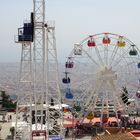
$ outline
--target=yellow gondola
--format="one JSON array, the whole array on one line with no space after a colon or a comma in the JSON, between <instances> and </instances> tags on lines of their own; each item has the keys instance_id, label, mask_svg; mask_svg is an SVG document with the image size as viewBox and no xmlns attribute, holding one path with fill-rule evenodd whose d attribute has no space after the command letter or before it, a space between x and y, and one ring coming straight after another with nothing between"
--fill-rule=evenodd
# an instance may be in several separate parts
<instances>
[{"instance_id":1,"label":"yellow gondola","mask_svg":"<svg viewBox=\"0 0 140 140\"><path fill-rule=\"evenodd\" d=\"M94 114L91 112L89 112L86 118L90 120L90 121L94 118Z\"/></svg>"},{"instance_id":2,"label":"yellow gondola","mask_svg":"<svg viewBox=\"0 0 140 140\"><path fill-rule=\"evenodd\" d=\"M118 41L117 44L118 47L125 47L125 41Z\"/></svg>"},{"instance_id":3,"label":"yellow gondola","mask_svg":"<svg viewBox=\"0 0 140 140\"><path fill-rule=\"evenodd\" d=\"M119 38L117 42L117 46L120 47L125 47L126 44L124 40L123 42L123 37L121 36L119 36Z\"/></svg>"}]
</instances>

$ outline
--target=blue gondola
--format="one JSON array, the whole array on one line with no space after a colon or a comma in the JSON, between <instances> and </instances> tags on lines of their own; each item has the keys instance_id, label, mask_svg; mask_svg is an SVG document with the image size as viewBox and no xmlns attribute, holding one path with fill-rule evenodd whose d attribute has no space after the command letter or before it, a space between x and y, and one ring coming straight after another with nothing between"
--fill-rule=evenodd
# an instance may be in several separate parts
<instances>
[{"instance_id":1,"label":"blue gondola","mask_svg":"<svg viewBox=\"0 0 140 140\"><path fill-rule=\"evenodd\" d=\"M65 93L65 98L69 99L73 99L73 94L72 94L70 89L68 87L66 94Z\"/></svg>"},{"instance_id":2,"label":"blue gondola","mask_svg":"<svg viewBox=\"0 0 140 140\"><path fill-rule=\"evenodd\" d=\"M137 66L138 66L139 69L140 67L140 61Z\"/></svg>"},{"instance_id":3,"label":"blue gondola","mask_svg":"<svg viewBox=\"0 0 140 140\"><path fill-rule=\"evenodd\" d=\"M62 140L62 138L58 136L54 136L53 135L52 140Z\"/></svg>"}]
</instances>

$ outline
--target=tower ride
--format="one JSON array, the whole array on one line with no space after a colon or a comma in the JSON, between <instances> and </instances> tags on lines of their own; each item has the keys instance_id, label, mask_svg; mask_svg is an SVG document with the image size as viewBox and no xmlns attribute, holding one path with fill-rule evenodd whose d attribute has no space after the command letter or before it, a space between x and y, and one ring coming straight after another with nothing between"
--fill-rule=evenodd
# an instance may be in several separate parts
<instances>
[{"instance_id":1,"label":"tower ride","mask_svg":"<svg viewBox=\"0 0 140 140\"><path fill-rule=\"evenodd\" d=\"M63 137L63 124L61 100L61 95L58 81L58 67L56 47L55 32L55 27L54 22L45 22L45 0L33 0L33 12L31 13L31 17L30 21L24 22L23 27L18 29L18 35L15 43L21 43L22 47L21 59L20 68L20 72L18 88L18 95L16 115L16 122L15 126L16 130L15 137L19 137L23 139L30 139L30 140L38 138L48 139L57 137L58 139Z\"/></svg>"}]
</instances>

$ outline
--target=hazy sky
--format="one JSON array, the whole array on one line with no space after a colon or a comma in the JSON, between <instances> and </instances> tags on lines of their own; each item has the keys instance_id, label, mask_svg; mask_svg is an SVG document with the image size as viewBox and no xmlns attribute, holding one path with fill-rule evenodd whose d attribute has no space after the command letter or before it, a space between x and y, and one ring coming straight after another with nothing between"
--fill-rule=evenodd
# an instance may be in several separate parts
<instances>
[{"instance_id":1,"label":"hazy sky","mask_svg":"<svg viewBox=\"0 0 140 140\"><path fill-rule=\"evenodd\" d=\"M64 62L69 54L73 47L73 44L79 42L85 38L90 34L94 34L104 32L109 32L118 34L123 35L132 41L137 45L140 45L140 15L139 17L140 9L140 0L46 0L46 20L55 20L56 26L56 34L57 48L58 58L59 62ZM33 8L32 0L1 0L0 7L0 62L20 62L21 44L14 43L14 37L17 33L17 28L22 27L23 21L30 18L30 13Z\"/></svg>"}]
</instances>

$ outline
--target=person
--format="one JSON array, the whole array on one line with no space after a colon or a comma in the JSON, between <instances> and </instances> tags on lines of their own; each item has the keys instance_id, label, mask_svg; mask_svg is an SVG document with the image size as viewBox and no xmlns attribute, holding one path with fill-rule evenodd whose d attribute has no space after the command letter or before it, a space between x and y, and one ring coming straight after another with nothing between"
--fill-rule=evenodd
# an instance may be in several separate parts
<instances>
[{"instance_id":1,"label":"person","mask_svg":"<svg viewBox=\"0 0 140 140\"><path fill-rule=\"evenodd\" d=\"M5 115L2 116L2 120L4 123L5 119Z\"/></svg>"},{"instance_id":2,"label":"person","mask_svg":"<svg viewBox=\"0 0 140 140\"><path fill-rule=\"evenodd\" d=\"M9 123L10 119L10 116L8 114L7 116L7 120Z\"/></svg>"},{"instance_id":3,"label":"person","mask_svg":"<svg viewBox=\"0 0 140 140\"><path fill-rule=\"evenodd\" d=\"M66 138L69 134L69 128L67 126L65 134Z\"/></svg>"},{"instance_id":4,"label":"person","mask_svg":"<svg viewBox=\"0 0 140 140\"><path fill-rule=\"evenodd\" d=\"M11 115L9 116L10 120L12 120L12 116Z\"/></svg>"},{"instance_id":5,"label":"person","mask_svg":"<svg viewBox=\"0 0 140 140\"><path fill-rule=\"evenodd\" d=\"M2 127L0 124L0 136L1 138L1 133Z\"/></svg>"}]
</instances>

